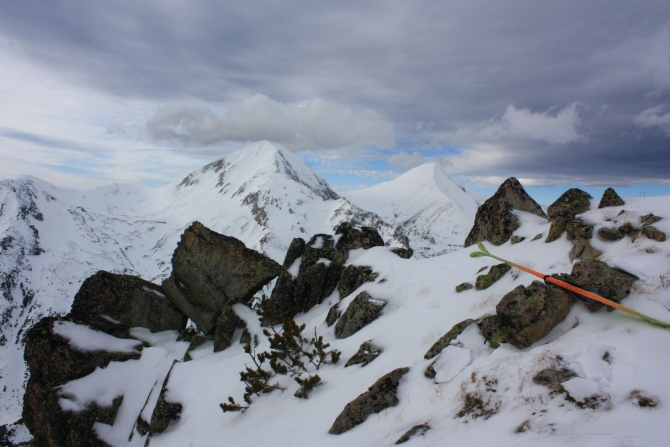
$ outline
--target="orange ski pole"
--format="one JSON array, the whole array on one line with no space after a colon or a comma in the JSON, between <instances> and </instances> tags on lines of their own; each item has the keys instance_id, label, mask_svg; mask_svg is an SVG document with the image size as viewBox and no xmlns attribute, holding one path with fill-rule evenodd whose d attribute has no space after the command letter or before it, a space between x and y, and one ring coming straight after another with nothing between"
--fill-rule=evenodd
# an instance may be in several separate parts
<instances>
[{"instance_id":1,"label":"orange ski pole","mask_svg":"<svg viewBox=\"0 0 670 447\"><path fill-rule=\"evenodd\" d=\"M485 257L490 257L526 272L543 279L548 282L588 298L618 309L638 317L670 330L670 324L666 323L643 314L605 298L577 287L553 277L533 270L518 264L507 261L490 253L485 247L481 241L476 244L481 251L469 253L471 258Z\"/></svg>"}]
</instances>

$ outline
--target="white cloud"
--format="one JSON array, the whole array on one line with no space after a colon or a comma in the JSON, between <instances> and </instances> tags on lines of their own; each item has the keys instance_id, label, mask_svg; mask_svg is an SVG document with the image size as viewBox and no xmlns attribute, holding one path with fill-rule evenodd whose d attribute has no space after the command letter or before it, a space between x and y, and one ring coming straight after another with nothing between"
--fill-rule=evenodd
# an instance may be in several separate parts
<instances>
[{"instance_id":1,"label":"white cloud","mask_svg":"<svg viewBox=\"0 0 670 447\"><path fill-rule=\"evenodd\" d=\"M393 147L394 137L393 125L373 110L354 111L338 104L316 97L305 106L290 106L273 100L264 95L257 94L242 101L239 105L230 108L228 113L222 117L216 116L209 108L180 106L161 109L147 124L147 128L154 140L176 140L184 144L208 145L226 141L249 141L268 140L280 143L294 150L369 145L381 148Z\"/></svg>"},{"instance_id":2,"label":"white cloud","mask_svg":"<svg viewBox=\"0 0 670 447\"><path fill-rule=\"evenodd\" d=\"M663 107L662 105L646 110L637 115L633 120L635 125L646 128L657 127L661 128L667 135L670 135L670 111L662 115Z\"/></svg>"},{"instance_id":3,"label":"white cloud","mask_svg":"<svg viewBox=\"0 0 670 447\"><path fill-rule=\"evenodd\" d=\"M517 109L512 103L508 106L500 121L489 123L478 132L478 136L489 140L498 141L503 139L516 138L547 142L552 145L573 143L584 139L577 133L580 122L578 110L579 102L574 102L553 116L549 116L549 111L535 113L528 109Z\"/></svg>"},{"instance_id":4,"label":"white cloud","mask_svg":"<svg viewBox=\"0 0 670 447\"><path fill-rule=\"evenodd\" d=\"M397 169L404 170L408 170L418 166L427 162L420 152L407 153L403 151L393 155L389 156L387 160L390 165Z\"/></svg>"}]
</instances>

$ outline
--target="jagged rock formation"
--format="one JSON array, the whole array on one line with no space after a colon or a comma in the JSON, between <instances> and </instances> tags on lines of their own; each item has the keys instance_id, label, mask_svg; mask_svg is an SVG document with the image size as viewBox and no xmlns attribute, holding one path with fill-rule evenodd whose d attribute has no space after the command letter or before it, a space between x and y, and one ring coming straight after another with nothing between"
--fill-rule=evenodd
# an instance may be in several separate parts
<instances>
[{"instance_id":1,"label":"jagged rock formation","mask_svg":"<svg viewBox=\"0 0 670 447\"><path fill-rule=\"evenodd\" d=\"M75 297L69 317L73 321L80 321L107 333L127 336L127 329L134 327L145 327L154 332L169 330L181 330L186 326L187 317L169 301L167 297L159 286L134 276L113 274L105 271L100 271L85 280Z\"/></svg>"},{"instance_id":2,"label":"jagged rock formation","mask_svg":"<svg viewBox=\"0 0 670 447\"><path fill-rule=\"evenodd\" d=\"M625 205L624 200L617 194L613 188L610 187L605 190L597 208L599 209L607 207L621 206Z\"/></svg>"},{"instance_id":3,"label":"jagged rock formation","mask_svg":"<svg viewBox=\"0 0 670 447\"><path fill-rule=\"evenodd\" d=\"M410 370L406 367L404 368L399 368L383 376L374 383L368 390L346 405L342 412L338 416L329 431L330 434L341 434L362 423L370 415L374 413L378 413L387 408L394 406L399 402L396 393L401 377Z\"/></svg>"},{"instance_id":4,"label":"jagged rock formation","mask_svg":"<svg viewBox=\"0 0 670 447\"><path fill-rule=\"evenodd\" d=\"M558 275L559 278L571 284L616 302L620 301L628 295L633 284L638 278L626 272L610 267L605 262L594 260L589 261L582 261L574 264L570 275ZM589 310L595 311L604 306L604 304L579 296L578 297L584 301Z\"/></svg>"},{"instance_id":5,"label":"jagged rock formation","mask_svg":"<svg viewBox=\"0 0 670 447\"><path fill-rule=\"evenodd\" d=\"M230 337L231 333L237 326L238 319L230 306L235 303L248 303L252 296L266 284L281 273L281 266L258 252L248 249L240 240L219 234L207 228L199 222L195 222L184 232L172 258L173 270L172 275L163 282L163 289L172 303L197 324L198 328L206 333L211 333L217 326L222 336Z\"/></svg>"},{"instance_id":6,"label":"jagged rock formation","mask_svg":"<svg viewBox=\"0 0 670 447\"><path fill-rule=\"evenodd\" d=\"M383 349L379 347L372 344L371 339L367 341L362 343L359 348L357 352L346 362L345 367L351 366L352 365L359 364L363 367L367 365L377 358L383 351Z\"/></svg>"},{"instance_id":7,"label":"jagged rock formation","mask_svg":"<svg viewBox=\"0 0 670 447\"><path fill-rule=\"evenodd\" d=\"M545 242L552 242L558 239L566 229L569 223L574 219L576 215L588 211L590 207L589 199L593 198L587 193L577 188L571 188L560 196L553 204L548 207L547 214L551 222L551 226Z\"/></svg>"},{"instance_id":8,"label":"jagged rock formation","mask_svg":"<svg viewBox=\"0 0 670 447\"><path fill-rule=\"evenodd\" d=\"M324 234L314 235L306 244L302 238L293 239L283 265L283 269L270 298L270 303L281 317L290 318L301 312L305 312L321 302L332 293L339 284L340 298L344 298L365 282L374 280L376 276L369 267L344 266L348 258L349 251L361 248L366 249L384 245L382 238L374 229L367 227L360 229L354 228L351 223L345 222L336 229L335 236Z\"/></svg>"},{"instance_id":9,"label":"jagged rock formation","mask_svg":"<svg viewBox=\"0 0 670 447\"><path fill-rule=\"evenodd\" d=\"M337 322L335 329L336 338L341 339L349 337L379 317L386 302L382 300L372 298L367 292L360 292L349 305L346 310Z\"/></svg>"},{"instance_id":10,"label":"jagged rock formation","mask_svg":"<svg viewBox=\"0 0 670 447\"><path fill-rule=\"evenodd\" d=\"M527 194L516 178L510 177L502 184L493 196L484 202L477 211L473 226L464 243L464 248L486 240L496 245L500 245L509 240L514 232L520 225L517 217L512 214L511 210L525 211L539 216L546 217L540 206Z\"/></svg>"}]
</instances>

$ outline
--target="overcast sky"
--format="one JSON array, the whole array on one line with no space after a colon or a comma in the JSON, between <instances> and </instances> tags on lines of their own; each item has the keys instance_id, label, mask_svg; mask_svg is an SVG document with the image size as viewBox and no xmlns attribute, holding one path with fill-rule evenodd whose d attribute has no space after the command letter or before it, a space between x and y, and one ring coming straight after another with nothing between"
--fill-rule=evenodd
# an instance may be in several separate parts
<instances>
[{"instance_id":1,"label":"overcast sky","mask_svg":"<svg viewBox=\"0 0 670 447\"><path fill-rule=\"evenodd\" d=\"M424 162L438 162L465 186L479 191L494 188L505 178L515 175L526 186L614 186L626 191L670 192L670 3L666 1L387 1L316 2L108 1L0 1L0 176L31 174L61 186L84 188L115 182L167 183L249 142L265 139L280 143L300 155L340 191L387 180Z\"/></svg>"}]
</instances>

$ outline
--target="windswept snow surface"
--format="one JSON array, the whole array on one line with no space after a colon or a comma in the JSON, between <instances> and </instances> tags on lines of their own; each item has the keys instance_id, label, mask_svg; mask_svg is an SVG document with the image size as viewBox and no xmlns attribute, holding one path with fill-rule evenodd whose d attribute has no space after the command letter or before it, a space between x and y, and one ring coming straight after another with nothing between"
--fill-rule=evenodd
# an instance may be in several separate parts
<instances>
[{"instance_id":1,"label":"windswept snow surface","mask_svg":"<svg viewBox=\"0 0 670 447\"><path fill-rule=\"evenodd\" d=\"M454 287L464 281L474 282L479 270L497 263L489 258L470 259L471 247L428 259L401 259L383 247L353 252L350 263L370 266L381 275L376 282L366 284L339 304L343 310L362 289L387 302L380 318L345 340L337 340L324 322L330 306L339 300L337 293L305 314L299 315L297 323L306 324L305 335L322 334L331 347L342 351L342 362L318 369L323 382L306 401L292 396L299 386L289 377L276 376L275 380L287 389L258 397L245 413L222 413L217 405L231 396L241 403L244 386L238 375L251 361L237 342L225 351L213 353L211 345L199 349L197 360L175 364L168 386L168 399L185 405L180 420L150 441L152 447L213 446L233 444L285 446L389 446L414 425L426 423L432 427L423 437L413 438L407 445L444 446L636 446L658 446L667 444L670 392L666 379L670 366L670 332L619 311L589 313L581 302L576 302L566 319L536 344L522 350L505 344L493 351L472 326L435 359L425 360L423 355L439 337L461 320L493 314L498 300L518 285L529 285L535 278L513 268L488 290L455 293ZM592 244L604 253L603 260L640 277L623 304L670 323L670 243L640 238L603 243L595 235ZM550 229L546 220L527 213L518 213L522 225L515 233L527 239L515 245L487 246L495 254L545 273L571 272L568 255L571 245L564 236L549 244L531 238ZM329 428L345 405L370 387L381 376L399 367L411 367L398 386L399 404L370 417L361 425L341 435L328 435ZM588 211L580 217L602 227L631 223L639 226L639 217L650 212L664 217L655 227L670 234L670 197L629 199L624 207ZM541 370L550 367L570 368L579 376L566 385L578 402L590 399L595 408L583 407L531 380ZM368 366L342 366L367 339L385 351ZM489 415L475 418L472 412L460 416L468 394L474 402L478 398ZM259 352L269 347L256 321L249 321L249 330L260 338ZM640 407L635 396L637 392L659 401L656 407ZM435 360L436 380L425 378L424 371Z\"/></svg>"},{"instance_id":2,"label":"windswept snow surface","mask_svg":"<svg viewBox=\"0 0 670 447\"><path fill-rule=\"evenodd\" d=\"M416 256L425 257L440 255L461 247L472 226L478 206L477 200L463 189L454 181L437 164L429 163L412 169L394 180L357 191L346 192L346 196L351 202L364 209L372 211L381 216L384 220L400 227L409 238L411 247L415 250Z\"/></svg>"},{"instance_id":3,"label":"windswept snow surface","mask_svg":"<svg viewBox=\"0 0 670 447\"><path fill-rule=\"evenodd\" d=\"M308 238L317 233L331 233L340 222L352 220L355 224L375 227L390 245L401 246L403 235L375 214L358 208L339 196L299 158L284 148L265 142L259 142L237 151L190 174L183 180L161 187L116 184L85 191L58 188L37 178L24 176L0 181L0 425L13 422L21 417L23 385L27 379L23 356L23 341L27 330L44 316L68 313L74 297L84 279L100 270L135 275L159 284L170 272L172 255L182 232L196 220L217 232L240 239L249 247L262 252L281 263L293 237Z\"/></svg>"}]
</instances>

